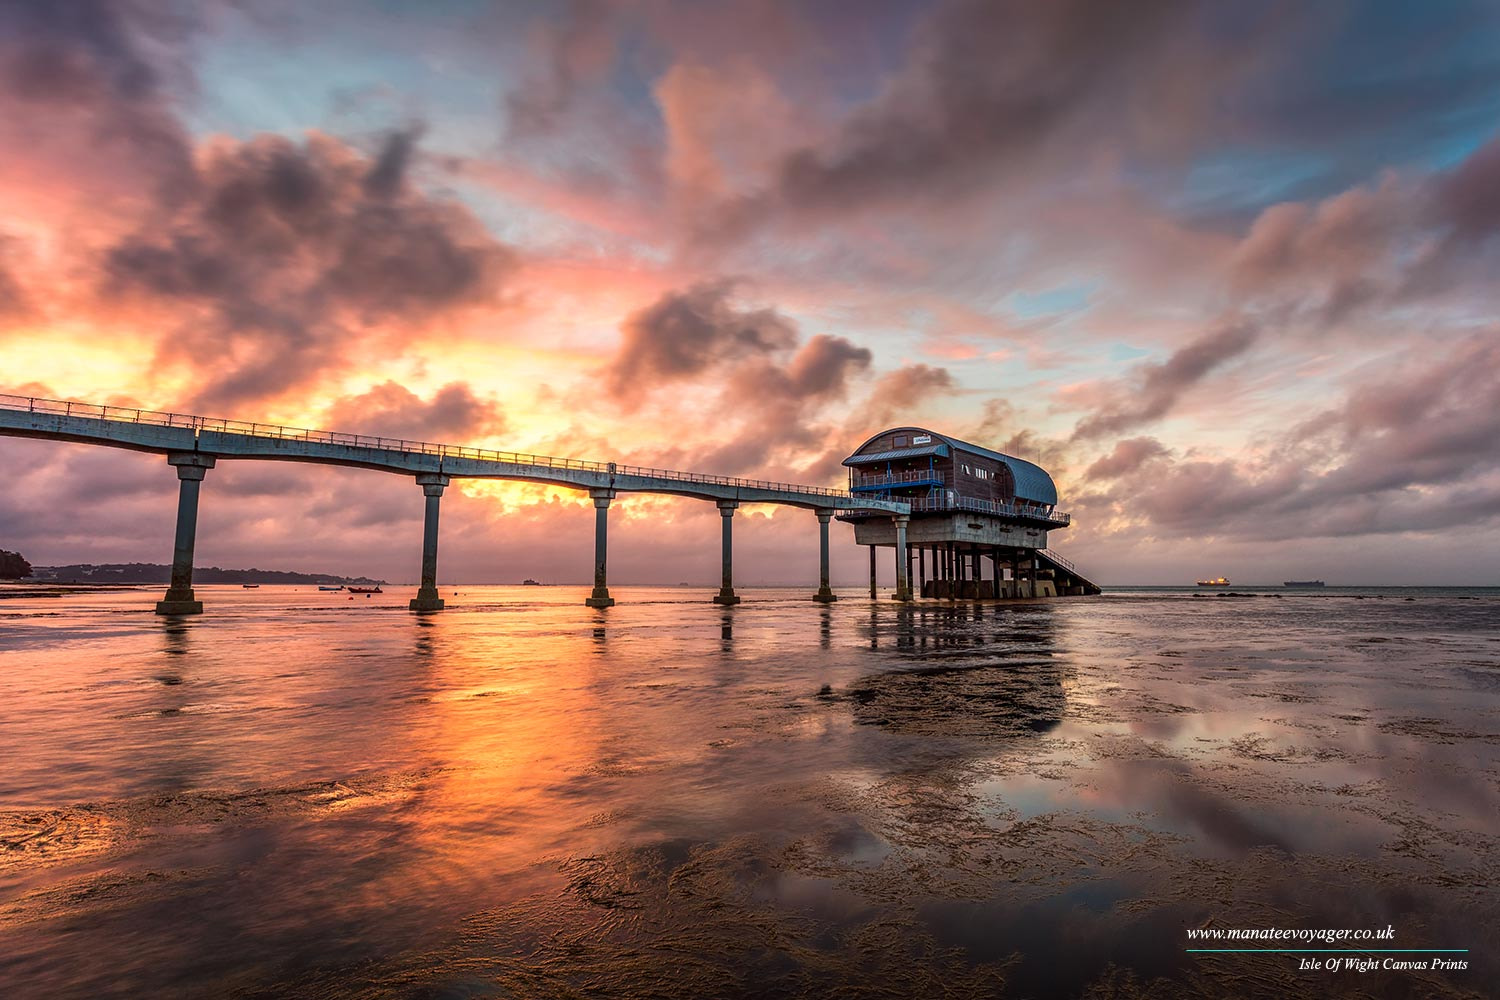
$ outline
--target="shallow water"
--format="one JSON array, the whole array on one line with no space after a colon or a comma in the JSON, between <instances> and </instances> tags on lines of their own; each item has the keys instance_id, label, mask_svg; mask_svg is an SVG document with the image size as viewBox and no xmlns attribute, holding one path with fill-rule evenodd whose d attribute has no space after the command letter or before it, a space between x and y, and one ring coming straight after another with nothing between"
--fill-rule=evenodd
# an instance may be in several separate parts
<instances>
[{"instance_id":1,"label":"shallow water","mask_svg":"<svg viewBox=\"0 0 1500 1000\"><path fill-rule=\"evenodd\" d=\"M200 588L206 615L171 623L149 613L153 589L0 599L0 986L6 996L830 996L1074 996L1485 995L1500 966L1485 946L1500 924L1494 873L1500 849L1500 591L1338 590L1240 598L1145 590L1045 602L896 604L850 591L825 608L800 591L752 590L731 610L684 589L615 588L617 607L591 612L577 588L460 587L439 616L409 615L404 587L370 599L284 587ZM1397 948L1470 948L1467 971L1299 973L1296 956L1188 954L1187 927L1387 927Z\"/></svg>"}]
</instances>

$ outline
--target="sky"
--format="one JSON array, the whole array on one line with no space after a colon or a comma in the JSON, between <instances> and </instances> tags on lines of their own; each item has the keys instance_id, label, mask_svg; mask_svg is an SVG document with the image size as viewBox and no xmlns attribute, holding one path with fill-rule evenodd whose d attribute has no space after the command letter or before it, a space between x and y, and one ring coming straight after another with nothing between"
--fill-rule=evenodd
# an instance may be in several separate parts
<instances>
[{"instance_id":1,"label":"sky","mask_svg":"<svg viewBox=\"0 0 1500 1000\"><path fill-rule=\"evenodd\" d=\"M671 0L544 2L0 0L0 391L818 485L844 482L840 460L879 429L916 424L1042 464L1074 521L1049 544L1103 584L1182 583L1217 574L1247 583L1316 577L1349 584L1499 584L1500 539L1500 7L1486 3L894 2ZM200 512L197 563L414 579L420 562L422 492L408 477L290 464L225 462L207 475ZM170 561L177 480L160 456L1 438L0 544L37 563ZM440 579L457 583L590 580L593 513L587 495L534 485L463 481L444 495ZM626 495L611 510L611 583L716 582L720 514L710 502ZM817 583L817 521L807 510L747 506L736 517L735 576L745 585ZM834 525L834 584L857 585L868 569L849 525Z\"/></svg>"}]
</instances>

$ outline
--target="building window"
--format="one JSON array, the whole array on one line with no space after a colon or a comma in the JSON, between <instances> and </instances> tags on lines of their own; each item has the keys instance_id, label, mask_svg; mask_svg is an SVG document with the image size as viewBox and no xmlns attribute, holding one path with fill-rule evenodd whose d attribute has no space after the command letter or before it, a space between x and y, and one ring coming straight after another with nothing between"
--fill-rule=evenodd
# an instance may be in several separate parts
<instances>
[{"instance_id":1,"label":"building window","mask_svg":"<svg viewBox=\"0 0 1500 1000\"><path fill-rule=\"evenodd\" d=\"M895 435L893 441L893 448L900 448L906 446L907 442L907 437L904 435Z\"/></svg>"}]
</instances>

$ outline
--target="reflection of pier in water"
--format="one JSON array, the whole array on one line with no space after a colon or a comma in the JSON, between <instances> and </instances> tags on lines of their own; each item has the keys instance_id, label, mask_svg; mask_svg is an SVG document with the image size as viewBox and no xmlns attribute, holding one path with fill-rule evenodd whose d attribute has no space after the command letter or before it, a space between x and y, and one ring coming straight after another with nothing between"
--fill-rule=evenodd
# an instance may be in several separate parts
<instances>
[{"instance_id":1,"label":"reflection of pier in water","mask_svg":"<svg viewBox=\"0 0 1500 1000\"><path fill-rule=\"evenodd\" d=\"M906 659L906 668L868 674L851 683L841 695L851 703L855 723L906 733L1003 739L1044 732L1061 722L1066 706L1065 682L1075 675L1075 667L1056 656L1057 642L1053 610L1045 605L1017 606L975 604L941 607L898 608L895 614L871 614L869 628L871 649L894 649Z\"/></svg>"}]
</instances>

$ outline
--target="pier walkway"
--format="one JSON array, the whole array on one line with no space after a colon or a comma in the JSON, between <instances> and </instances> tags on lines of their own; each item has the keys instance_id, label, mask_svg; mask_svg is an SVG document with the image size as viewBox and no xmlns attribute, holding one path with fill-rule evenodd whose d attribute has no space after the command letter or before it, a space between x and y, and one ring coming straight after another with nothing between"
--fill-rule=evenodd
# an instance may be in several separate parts
<instances>
[{"instance_id":1,"label":"pier walkway","mask_svg":"<svg viewBox=\"0 0 1500 1000\"><path fill-rule=\"evenodd\" d=\"M739 603L732 584L732 517L741 503L777 504L813 510L820 522L820 584L815 600L834 600L829 584L829 520L842 511L888 514L903 531L911 507L907 503L856 495L837 489L642 467L619 463L560 458L78 402L0 394L0 435L83 443L161 454L177 472L180 484L172 583L156 610L163 614L201 613L202 607L192 594L191 579L199 484L219 460L275 460L346 466L413 476L426 497L421 585L410 606L413 611L437 611L444 606L435 589L439 507L443 491L455 477L544 483L588 492L596 507L594 588L587 604L604 608L614 603L607 589L607 510L617 494L629 492L678 495L717 503L722 516L722 586L713 601L723 604Z\"/></svg>"}]
</instances>

